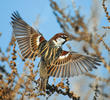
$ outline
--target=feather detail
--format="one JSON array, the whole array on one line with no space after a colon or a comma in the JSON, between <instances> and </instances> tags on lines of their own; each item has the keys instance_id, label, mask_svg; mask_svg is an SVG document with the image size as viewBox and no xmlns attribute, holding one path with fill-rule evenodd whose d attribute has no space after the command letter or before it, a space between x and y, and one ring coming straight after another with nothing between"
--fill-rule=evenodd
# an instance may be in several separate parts
<instances>
[{"instance_id":1,"label":"feather detail","mask_svg":"<svg viewBox=\"0 0 110 100\"><path fill-rule=\"evenodd\" d=\"M58 58L58 59L55 60L52 65L48 67L48 73L50 76L57 77L69 77L79 75L84 73L88 71L92 71L92 69L96 69L97 68L96 65L100 65L99 61L100 62L101 62L98 58L94 57L87 56L83 55L73 52L62 51L62 52Z\"/></svg>"},{"instance_id":2,"label":"feather detail","mask_svg":"<svg viewBox=\"0 0 110 100\"><path fill-rule=\"evenodd\" d=\"M14 12L12 15L11 20L12 18L11 24L12 22L13 32L18 43L19 47L21 51L22 56L25 58L35 58L36 54L37 56L39 52L38 48L41 42L42 43L44 41L46 41L40 32L37 30L36 31L24 21L21 17L18 12Z\"/></svg>"}]
</instances>

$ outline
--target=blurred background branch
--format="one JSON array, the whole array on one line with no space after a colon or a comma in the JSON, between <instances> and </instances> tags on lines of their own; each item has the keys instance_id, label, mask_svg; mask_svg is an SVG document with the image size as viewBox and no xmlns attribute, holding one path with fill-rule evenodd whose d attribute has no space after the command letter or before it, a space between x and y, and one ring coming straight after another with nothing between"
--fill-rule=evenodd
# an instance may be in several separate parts
<instances>
[{"instance_id":1,"label":"blurred background branch","mask_svg":"<svg viewBox=\"0 0 110 100\"><path fill-rule=\"evenodd\" d=\"M109 97L110 91L107 89L110 89L110 75L109 75L105 78L99 75L95 75L90 73L85 73L86 77L93 80L93 82L89 81L81 80L79 81L80 87L77 87L81 94L76 93L74 88L73 90L72 87L74 86L70 83L74 83L75 82L70 82L68 78L66 80L58 82L53 82L53 84L52 84L48 82L46 92L46 94L45 94L38 90L39 84L39 69L35 64L33 61L28 60L24 61L24 60L20 54L16 47L16 41L13 35L12 36L11 40L7 48L6 52L3 52L1 47L0 50L0 100L14 100L19 98L19 100L31 99L37 100L41 99L42 96L46 96L46 99L50 99L53 95L55 100L56 98L55 94L65 96L63 97L68 96L69 99L76 100L82 99L86 100L90 100L90 98L89 97L93 98L91 100L110 100L110 95ZM67 47L72 51L74 50L75 46L80 48L81 52L92 56L97 56L101 59L102 63L101 67L105 68L109 73L110 71L110 57L109 59L110 53L110 46L107 41L110 43L110 39L107 39L109 33L105 30L110 29L110 26L104 26L103 24L103 27L99 28L99 23L101 20L99 17L98 12L103 13L102 9L100 12L99 8L100 7L102 7L103 7L104 13L109 23L110 23L110 19L108 6L106 6L106 4L107 0L104 0L99 2L95 0L91 1L92 3L91 10L91 15L87 14L88 17L89 15L89 19L88 19L84 16L81 13L81 4L80 7L77 7L76 0L71 0L71 5L64 6L66 2L66 0L59 2L56 0L49 0L50 2L50 6L52 10L58 24L62 30L62 31L71 36L72 42L67 44ZM22 60L23 65L22 68L23 69L22 73L19 72L18 67L19 63L17 62L17 58L18 59ZM89 88L87 92L80 91L81 86L83 87L84 83L85 84L87 83L89 84ZM39 23L39 19L40 15L38 15L36 22L32 25L38 25ZM106 57L104 57L104 51L106 51ZM1 31L0 33L0 39L2 36ZM100 30L104 28L104 31L100 31ZM84 89L88 88L87 87L87 86L83 88ZM79 2L84 2L80 0L79 0ZM83 98L83 95L83 93L85 94ZM69 9L70 7L71 6L71 10ZM99 7L95 7L98 5ZM6 68L8 67L9 69Z\"/></svg>"}]
</instances>

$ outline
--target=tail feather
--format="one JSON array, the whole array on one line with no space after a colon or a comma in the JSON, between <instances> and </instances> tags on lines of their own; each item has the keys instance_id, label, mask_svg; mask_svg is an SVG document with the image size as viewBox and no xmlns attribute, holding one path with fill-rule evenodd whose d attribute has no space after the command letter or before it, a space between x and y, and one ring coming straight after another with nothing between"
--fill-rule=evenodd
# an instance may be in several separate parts
<instances>
[{"instance_id":1,"label":"tail feather","mask_svg":"<svg viewBox=\"0 0 110 100\"><path fill-rule=\"evenodd\" d=\"M41 79L40 82L40 91L44 91L45 93L46 89L47 79Z\"/></svg>"}]
</instances>

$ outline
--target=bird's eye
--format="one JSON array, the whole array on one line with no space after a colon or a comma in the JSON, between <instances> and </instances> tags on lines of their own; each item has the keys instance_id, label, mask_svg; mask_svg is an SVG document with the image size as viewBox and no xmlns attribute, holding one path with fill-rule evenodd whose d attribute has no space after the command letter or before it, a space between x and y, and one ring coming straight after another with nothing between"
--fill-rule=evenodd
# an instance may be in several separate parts
<instances>
[{"instance_id":1,"label":"bird's eye","mask_svg":"<svg viewBox=\"0 0 110 100\"><path fill-rule=\"evenodd\" d=\"M67 36L65 35L61 35L62 38L67 38Z\"/></svg>"}]
</instances>

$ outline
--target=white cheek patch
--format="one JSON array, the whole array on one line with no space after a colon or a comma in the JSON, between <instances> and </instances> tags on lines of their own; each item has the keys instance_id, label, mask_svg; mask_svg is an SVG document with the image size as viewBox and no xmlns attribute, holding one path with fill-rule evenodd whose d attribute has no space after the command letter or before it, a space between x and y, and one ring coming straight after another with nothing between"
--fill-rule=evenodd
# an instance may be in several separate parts
<instances>
[{"instance_id":1,"label":"white cheek patch","mask_svg":"<svg viewBox=\"0 0 110 100\"><path fill-rule=\"evenodd\" d=\"M59 43L62 43L66 40L62 38L59 38L55 40Z\"/></svg>"},{"instance_id":2,"label":"white cheek patch","mask_svg":"<svg viewBox=\"0 0 110 100\"><path fill-rule=\"evenodd\" d=\"M53 41L56 46L57 44L57 43L54 39Z\"/></svg>"},{"instance_id":3,"label":"white cheek patch","mask_svg":"<svg viewBox=\"0 0 110 100\"><path fill-rule=\"evenodd\" d=\"M61 38L59 38L57 39L55 40L57 41L53 40L53 41L55 45L59 47L59 46L63 45L61 44L65 42L65 39Z\"/></svg>"},{"instance_id":4,"label":"white cheek patch","mask_svg":"<svg viewBox=\"0 0 110 100\"><path fill-rule=\"evenodd\" d=\"M40 44L40 39L41 35L39 35L36 40L37 46Z\"/></svg>"},{"instance_id":5,"label":"white cheek patch","mask_svg":"<svg viewBox=\"0 0 110 100\"><path fill-rule=\"evenodd\" d=\"M69 53L67 53L67 54L59 57L59 59L63 59L69 56Z\"/></svg>"}]
</instances>

